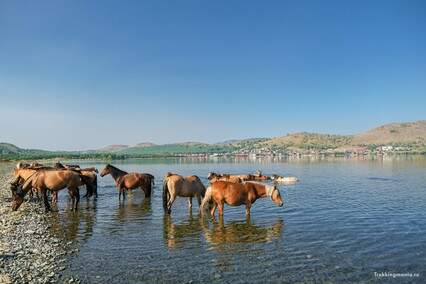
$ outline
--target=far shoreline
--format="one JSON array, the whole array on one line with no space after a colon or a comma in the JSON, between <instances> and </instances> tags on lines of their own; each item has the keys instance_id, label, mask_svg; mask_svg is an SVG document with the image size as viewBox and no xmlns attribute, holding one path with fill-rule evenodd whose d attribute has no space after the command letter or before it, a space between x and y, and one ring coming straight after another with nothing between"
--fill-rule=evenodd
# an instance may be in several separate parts
<instances>
[{"instance_id":1,"label":"far shoreline","mask_svg":"<svg viewBox=\"0 0 426 284\"><path fill-rule=\"evenodd\" d=\"M229 154L221 155L200 154L192 155L185 155L187 154L179 155L162 155L158 156L130 157L121 158L113 157L109 158L95 157L88 157L86 158L61 156L53 157L27 157L6 159L4 158L0 158L0 163L10 163L22 161L46 162L67 161L81 161L79 162L92 161L107 162L132 161L136 160L147 161L167 159L177 159L200 160L210 161L227 160L246 160L250 161L263 160L285 161L312 160L373 160L384 159L403 158L426 157L426 153L395 153L389 154L384 154L349 155L326 154L312 155L304 154L306 155L281 155L277 156L269 155L233 155Z\"/></svg>"}]
</instances>

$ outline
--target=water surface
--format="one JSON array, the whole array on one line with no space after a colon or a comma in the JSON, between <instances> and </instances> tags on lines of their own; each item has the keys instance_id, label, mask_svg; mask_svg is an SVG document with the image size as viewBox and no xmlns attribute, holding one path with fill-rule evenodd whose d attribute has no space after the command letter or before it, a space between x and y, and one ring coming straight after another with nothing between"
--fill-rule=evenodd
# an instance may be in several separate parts
<instances>
[{"instance_id":1,"label":"water surface","mask_svg":"<svg viewBox=\"0 0 426 284\"><path fill-rule=\"evenodd\" d=\"M145 199L138 189L123 202L119 202L118 193L110 176L99 179L99 200L82 201L78 213L69 212L67 192L61 192L59 214L53 214L54 230L79 243L79 252L73 256L66 274L78 275L83 281L92 283L213 282L239 283L256 282L375 282L392 280L375 278L374 272L420 273L420 278L413 279L401 278L393 280L399 282L425 282L426 268L426 158L411 157L385 160L304 160L294 161L260 160L196 160L180 159L136 160L113 163L126 171L139 171L152 173L157 180L152 199ZM258 200L252 208L251 220L246 220L244 207L226 207L224 220L200 219L196 202L191 214L188 208L186 199L178 199L173 206L172 216L165 215L162 208L161 191L162 176L170 170L184 175L197 174L207 184L206 177L209 171L240 173L254 172L259 169L266 174L278 173L300 177L300 184L279 187L285 202L283 207L277 207L268 199ZM86 165L102 168L104 163L94 162Z\"/></svg>"}]
</instances>

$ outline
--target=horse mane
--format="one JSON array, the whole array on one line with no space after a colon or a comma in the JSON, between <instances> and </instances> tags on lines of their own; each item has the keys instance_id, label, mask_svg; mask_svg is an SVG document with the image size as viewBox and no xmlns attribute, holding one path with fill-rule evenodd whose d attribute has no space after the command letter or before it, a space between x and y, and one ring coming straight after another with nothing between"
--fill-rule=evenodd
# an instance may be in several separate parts
<instances>
[{"instance_id":1,"label":"horse mane","mask_svg":"<svg viewBox=\"0 0 426 284\"><path fill-rule=\"evenodd\" d=\"M117 171L124 174L128 174L128 172L122 170L110 164L108 164L107 167L109 167L116 171Z\"/></svg>"},{"instance_id":2,"label":"horse mane","mask_svg":"<svg viewBox=\"0 0 426 284\"><path fill-rule=\"evenodd\" d=\"M169 177L174 175L178 175L179 176L177 173L167 172L165 176L165 177Z\"/></svg>"},{"instance_id":3,"label":"horse mane","mask_svg":"<svg viewBox=\"0 0 426 284\"><path fill-rule=\"evenodd\" d=\"M81 171L89 171L98 173L98 170L94 167L90 167L88 168L80 168Z\"/></svg>"},{"instance_id":4,"label":"horse mane","mask_svg":"<svg viewBox=\"0 0 426 284\"><path fill-rule=\"evenodd\" d=\"M265 188L267 196L271 196L273 191L275 188L276 187L267 184L256 181L246 181L242 183L245 184L251 184L259 186L263 186Z\"/></svg>"}]
</instances>

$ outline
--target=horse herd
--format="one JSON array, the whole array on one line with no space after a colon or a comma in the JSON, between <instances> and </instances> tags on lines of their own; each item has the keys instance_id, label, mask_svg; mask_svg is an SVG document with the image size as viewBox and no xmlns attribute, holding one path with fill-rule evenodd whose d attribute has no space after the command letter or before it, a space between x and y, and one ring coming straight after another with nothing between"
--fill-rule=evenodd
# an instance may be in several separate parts
<instances>
[{"instance_id":1,"label":"horse herd","mask_svg":"<svg viewBox=\"0 0 426 284\"><path fill-rule=\"evenodd\" d=\"M212 217L218 208L219 216L223 215L224 204L235 206L246 205L246 215L250 215L250 208L257 199L268 197L278 206L283 206L283 201L277 186L278 182L289 184L299 181L295 177L265 176L259 171L254 174L246 174L240 175L209 173L208 178L211 184L206 188L197 175L183 176L169 172L164 176L163 185L163 206L166 213L170 214L174 202L178 196L188 198L188 206L192 209L192 199L196 197L200 212L204 214L207 204ZM24 201L24 197L29 194L31 199L35 193L38 198L42 194L46 212L51 210L48 193L52 194L51 203L57 204L58 192L67 187L73 210L77 210L80 197L79 187L85 185L87 191L85 197L97 196L97 176L98 170L94 168L82 168L78 165L64 165L58 162L53 166L46 166L38 163L32 164L18 163L12 173L13 178L11 182L12 200L12 210L16 211ZM119 192L119 200L124 199L127 191L139 188L144 192L145 198L150 198L154 184L154 176L148 173L125 172L108 163L100 173L101 177L111 175ZM268 180L274 181L272 186L261 182Z\"/></svg>"}]
</instances>

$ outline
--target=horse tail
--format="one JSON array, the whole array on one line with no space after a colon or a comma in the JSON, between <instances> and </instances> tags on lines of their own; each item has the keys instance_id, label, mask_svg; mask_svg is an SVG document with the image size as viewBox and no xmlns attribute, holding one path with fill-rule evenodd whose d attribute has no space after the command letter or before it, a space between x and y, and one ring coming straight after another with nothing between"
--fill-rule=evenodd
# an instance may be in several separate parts
<instances>
[{"instance_id":1,"label":"horse tail","mask_svg":"<svg viewBox=\"0 0 426 284\"><path fill-rule=\"evenodd\" d=\"M211 202L212 198L212 190L211 186L209 186L206 191L200 207L200 211L204 213L205 207L206 204Z\"/></svg>"},{"instance_id":2,"label":"horse tail","mask_svg":"<svg viewBox=\"0 0 426 284\"><path fill-rule=\"evenodd\" d=\"M167 210L167 205L169 197L168 184L167 186L168 180L167 176L166 178L165 176L163 183L163 207L166 212Z\"/></svg>"},{"instance_id":3,"label":"horse tail","mask_svg":"<svg viewBox=\"0 0 426 284\"><path fill-rule=\"evenodd\" d=\"M151 183L153 187L155 184L154 179L155 181L155 177L153 175L149 174L148 174L151 180Z\"/></svg>"}]
</instances>

